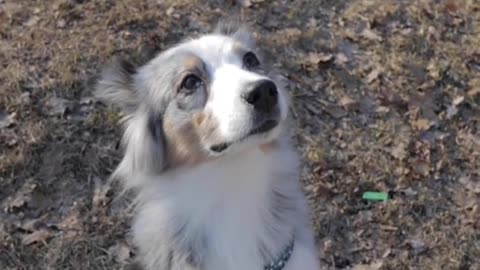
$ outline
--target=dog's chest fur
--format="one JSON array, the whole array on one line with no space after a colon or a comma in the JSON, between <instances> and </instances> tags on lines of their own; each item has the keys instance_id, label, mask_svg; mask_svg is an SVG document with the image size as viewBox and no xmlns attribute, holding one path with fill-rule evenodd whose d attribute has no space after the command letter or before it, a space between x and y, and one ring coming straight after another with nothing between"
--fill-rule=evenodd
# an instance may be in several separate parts
<instances>
[{"instance_id":1,"label":"dog's chest fur","mask_svg":"<svg viewBox=\"0 0 480 270\"><path fill-rule=\"evenodd\" d=\"M139 193L140 209L133 228L135 240L143 256L142 260L148 269L192 269L225 270L246 269L261 270L265 264L276 258L301 229L301 223L306 221L302 202L303 196L299 188L297 177L297 158L290 148L281 146L264 153L259 149L251 150L194 168L186 169L166 174L160 179L150 179L144 189Z\"/></svg>"}]
</instances>

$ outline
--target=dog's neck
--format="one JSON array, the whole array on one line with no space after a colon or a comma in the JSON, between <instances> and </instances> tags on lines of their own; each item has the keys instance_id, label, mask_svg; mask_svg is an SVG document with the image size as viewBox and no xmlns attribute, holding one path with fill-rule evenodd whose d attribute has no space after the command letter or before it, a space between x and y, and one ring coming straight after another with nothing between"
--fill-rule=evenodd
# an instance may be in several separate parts
<instances>
[{"instance_id":1,"label":"dog's neck","mask_svg":"<svg viewBox=\"0 0 480 270\"><path fill-rule=\"evenodd\" d=\"M156 226L151 229L172 235L163 236L162 245L177 245L176 249L190 249L193 263L203 264L204 269L257 269L261 265L274 259L292 239L294 226L291 222L297 207L296 202L298 194L297 167L296 155L288 147L278 144L267 150L257 148L223 158L207 164L166 174L150 183L138 196L147 209L158 213L149 213L149 217L140 215L135 230L146 230L145 226ZM173 243L165 243L166 239L172 239Z\"/></svg>"}]
</instances>

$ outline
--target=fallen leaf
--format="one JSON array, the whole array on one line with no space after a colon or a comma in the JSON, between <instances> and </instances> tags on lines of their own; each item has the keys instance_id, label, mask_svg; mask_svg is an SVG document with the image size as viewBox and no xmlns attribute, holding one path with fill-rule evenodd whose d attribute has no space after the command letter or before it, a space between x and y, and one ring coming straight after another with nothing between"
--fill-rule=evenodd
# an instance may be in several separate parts
<instances>
[{"instance_id":1,"label":"fallen leaf","mask_svg":"<svg viewBox=\"0 0 480 270\"><path fill-rule=\"evenodd\" d=\"M335 61L339 64L344 64L348 62L349 61L347 57L344 53L337 53L335 57Z\"/></svg>"},{"instance_id":2,"label":"fallen leaf","mask_svg":"<svg viewBox=\"0 0 480 270\"><path fill-rule=\"evenodd\" d=\"M279 32L281 32L287 40L293 37L298 36L302 34L302 31L300 29L292 27L291 27L280 30Z\"/></svg>"},{"instance_id":3,"label":"fallen leaf","mask_svg":"<svg viewBox=\"0 0 480 270\"><path fill-rule=\"evenodd\" d=\"M477 79L470 80L468 84L469 88L468 92L467 93L468 96L474 96L480 94L480 79L476 78Z\"/></svg>"},{"instance_id":4,"label":"fallen leaf","mask_svg":"<svg viewBox=\"0 0 480 270\"><path fill-rule=\"evenodd\" d=\"M406 196L415 196L419 193L418 192L414 190L410 187L407 187L409 188L398 190L398 191L402 193Z\"/></svg>"},{"instance_id":5,"label":"fallen leaf","mask_svg":"<svg viewBox=\"0 0 480 270\"><path fill-rule=\"evenodd\" d=\"M66 113L70 106L70 103L65 99L60 98L56 97L51 97L46 101L45 105L49 110L49 114L52 115L62 115Z\"/></svg>"},{"instance_id":6,"label":"fallen leaf","mask_svg":"<svg viewBox=\"0 0 480 270\"><path fill-rule=\"evenodd\" d=\"M175 8L173 6L169 7L166 11L166 15L170 17L171 17L173 16L175 12Z\"/></svg>"},{"instance_id":7,"label":"fallen leaf","mask_svg":"<svg viewBox=\"0 0 480 270\"><path fill-rule=\"evenodd\" d=\"M22 208L27 206L32 200L33 197L32 194L37 188L38 187L36 183L33 183L33 179L29 179L17 192L13 194L9 197L7 199L6 211L11 212L16 211Z\"/></svg>"},{"instance_id":8,"label":"fallen leaf","mask_svg":"<svg viewBox=\"0 0 480 270\"><path fill-rule=\"evenodd\" d=\"M19 103L22 104L27 105L31 103L31 99L30 94L29 92L25 92L21 94L19 98Z\"/></svg>"},{"instance_id":9,"label":"fallen leaf","mask_svg":"<svg viewBox=\"0 0 480 270\"><path fill-rule=\"evenodd\" d=\"M369 75L367 77L367 81L368 83L372 83L373 81L377 79L382 71L382 69L378 67L374 69L369 73Z\"/></svg>"},{"instance_id":10,"label":"fallen leaf","mask_svg":"<svg viewBox=\"0 0 480 270\"><path fill-rule=\"evenodd\" d=\"M411 122L412 126L413 127L418 130L428 130L433 124L434 123L425 118L420 118Z\"/></svg>"},{"instance_id":11,"label":"fallen leaf","mask_svg":"<svg viewBox=\"0 0 480 270\"><path fill-rule=\"evenodd\" d=\"M47 221L48 214L45 214L37 218L32 219L28 219L23 222L20 224L18 224L18 228L19 228L27 232L33 232L41 228L44 228L49 225L46 225Z\"/></svg>"},{"instance_id":12,"label":"fallen leaf","mask_svg":"<svg viewBox=\"0 0 480 270\"><path fill-rule=\"evenodd\" d=\"M316 54L310 56L315 60L315 62L316 64L329 62L329 61L333 59L333 55L331 54L316 53Z\"/></svg>"},{"instance_id":13,"label":"fallen leaf","mask_svg":"<svg viewBox=\"0 0 480 270\"><path fill-rule=\"evenodd\" d=\"M404 160L407 155L406 147L407 145L405 143L401 142L397 144L392 148L391 149L390 154L395 158L399 160Z\"/></svg>"},{"instance_id":14,"label":"fallen leaf","mask_svg":"<svg viewBox=\"0 0 480 270\"><path fill-rule=\"evenodd\" d=\"M453 118L458 112L458 108L455 106L451 105L449 106L448 106L446 114L446 118L449 119Z\"/></svg>"},{"instance_id":15,"label":"fallen leaf","mask_svg":"<svg viewBox=\"0 0 480 270\"><path fill-rule=\"evenodd\" d=\"M454 16L456 13L458 9L458 7L454 1L450 1L446 3L445 7L445 11L451 15Z\"/></svg>"},{"instance_id":16,"label":"fallen leaf","mask_svg":"<svg viewBox=\"0 0 480 270\"><path fill-rule=\"evenodd\" d=\"M107 194L111 188L107 185L103 185L100 178L98 177L94 177L93 180L95 184L94 194L93 195L92 202L95 207L105 206L108 202Z\"/></svg>"},{"instance_id":17,"label":"fallen leaf","mask_svg":"<svg viewBox=\"0 0 480 270\"><path fill-rule=\"evenodd\" d=\"M236 0L237 4L239 4L241 7L246 8L250 7L252 6L252 2L249 0Z\"/></svg>"},{"instance_id":18,"label":"fallen leaf","mask_svg":"<svg viewBox=\"0 0 480 270\"><path fill-rule=\"evenodd\" d=\"M370 29L366 28L362 31L361 35L365 38L374 41L382 41L382 37L377 34L377 33Z\"/></svg>"},{"instance_id":19,"label":"fallen leaf","mask_svg":"<svg viewBox=\"0 0 480 270\"><path fill-rule=\"evenodd\" d=\"M376 108L376 112L380 114L384 113L388 113L390 110L390 108L385 106L379 106Z\"/></svg>"},{"instance_id":20,"label":"fallen leaf","mask_svg":"<svg viewBox=\"0 0 480 270\"><path fill-rule=\"evenodd\" d=\"M115 261L119 263L125 263L130 257L130 249L127 245L120 243L122 244L117 244L113 246L111 246L108 250L108 254L109 252L110 256L114 257Z\"/></svg>"},{"instance_id":21,"label":"fallen leaf","mask_svg":"<svg viewBox=\"0 0 480 270\"><path fill-rule=\"evenodd\" d=\"M427 249L427 248L424 242L420 240L410 239L405 242L405 245L409 246L413 251L416 255L420 254L426 251Z\"/></svg>"},{"instance_id":22,"label":"fallen leaf","mask_svg":"<svg viewBox=\"0 0 480 270\"><path fill-rule=\"evenodd\" d=\"M339 119L347 115L347 112L341 108L333 104L327 104L323 105L322 103L322 109L334 118ZM306 105L310 108L312 107L310 106Z\"/></svg>"},{"instance_id":23,"label":"fallen leaf","mask_svg":"<svg viewBox=\"0 0 480 270\"><path fill-rule=\"evenodd\" d=\"M82 223L80 220L78 212L72 211L72 213L66 217L58 224L61 229L63 230L74 231L78 231L82 230Z\"/></svg>"},{"instance_id":24,"label":"fallen leaf","mask_svg":"<svg viewBox=\"0 0 480 270\"><path fill-rule=\"evenodd\" d=\"M10 147L16 146L18 142L19 138L18 134L12 130L4 130L6 131L2 132L2 139L4 144Z\"/></svg>"},{"instance_id":25,"label":"fallen leaf","mask_svg":"<svg viewBox=\"0 0 480 270\"><path fill-rule=\"evenodd\" d=\"M436 80L440 79L441 74L443 66L437 62L432 60L428 65L426 69L431 77Z\"/></svg>"},{"instance_id":26,"label":"fallen leaf","mask_svg":"<svg viewBox=\"0 0 480 270\"><path fill-rule=\"evenodd\" d=\"M458 112L459 111L457 106L461 104L465 99L464 96L458 96L454 98L451 105L448 106L446 114L447 119L450 119L455 116Z\"/></svg>"},{"instance_id":27,"label":"fallen leaf","mask_svg":"<svg viewBox=\"0 0 480 270\"><path fill-rule=\"evenodd\" d=\"M461 104L465 99L464 96L458 96L454 98L452 104L453 102L453 105L457 106Z\"/></svg>"},{"instance_id":28,"label":"fallen leaf","mask_svg":"<svg viewBox=\"0 0 480 270\"><path fill-rule=\"evenodd\" d=\"M386 250L385 251L382 256L382 258L387 258L392 252L393 251L389 248Z\"/></svg>"},{"instance_id":29,"label":"fallen leaf","mask_svg":"<svg viewBox=\"0 0 480 270\"><path fill-rule=\"evenodd\" d=\"M35 15L36 16L32 16L28 21L24 23L24 26L31 27L36 25L40 19L40 17Z\"/></svg>"},{"instance_id":30,"label":"fallen leaf","mask_svg":"<svg viewBox=\"0 0 480 270\"><path fill-rule=\"evenodd\" d=\"M26 235L22 238L22 244L27 245L29 245L37 243L41 243L45 244L48 240L49 239L53 236L53 232L47 229L42 229L38 230L33 232L33 233Z\"/></svg>"},{"instance_id":31,"label":"fallen leaf","mask_svg":"<svg viewBox=\"0 0 480 270\"><path fill-rule=\"evenodd\" d=\"M307 68L316 68L320 65L328 62L332 60L333 59L333 55L331 54L313 53L309 53L301 60L301 64L305 66Z\"/></svg>"},{"instance_id":32,"label":"fallen leaf","mask_svg":"<svg viewBox=\"0 0 480 270\"><path fill-rule=\"evenodd\" d=\"M414 171L423 176L428 176L430 172L430 168L429 164L425 161L416 159L418 160L414 161Z\"/></svg>"},{"instance_id":33,"label":"fallen leaf","mask_svg":"<svg viewBox=\"0 0 480 270\"><path fill-rule=\"evenodd\" d=\"M56 26L59 28L64 28L66 25L66 21L63 19L61 19L57 21Z\"/></svg>"},{"instance_id":34,"label":"fallen leaf","mask_svg":"<svg viewBox=\"0 0 480 270\"><path fill-rule=\"evenodd\" d=\"M474 96L480 94L480 87L476 88L473 88L467 92L467 95L470 96Z\"/></svg>"},{"instance_id":35,"label":"fallen leaf","mask_svg":"<svg viewBox=\"0 0 480 270\"><path fill-rule=\"evenodd\" d=\"M353 109L359 105L359 102L353 99L348 96L345 95L338 101L338 105L345 108L345 109L350 110L348 109Z\"/></svg>"},{"instance_id":36,"label":"fallen leaf","mask_svg":"<svg viewBox=\"0 0 480 270\"><path fill-rule=\"evenodd\" d=\"M13 199L8 205L10 210L11 209L18 209L23 207L26 206L27 202L28 199L24 196L20 196Z\"/></svg>"},{"instance_id":37,"label":"fallen leaf","mask_svg":"<svg viewBox=\"0 0 480 270\"><path fill-rule=\"evenodd\" d=\"M399 228L395 226L389 225L384 225L380 224L380 229L381 229L385 231L397 231Z\"/></svg>"},{"instance_id":38,"label":"fallen leaf","mask_svg":"<svg viewBox=\"0 0 480 270\"><path fill-rule=\"evenodd\" d=\"M480 194L480 181L474 181L469 177L465 176L461 176L458 181L468 190L471 191L476 194Z\"/></svg>"},{"instance_id":39,"label":"fallen leaf","mask_svg":"<svg viewBox=\"0 0 480 270\"><path fill-rule=\"evenodd\" d=\"M381 269L382 265L383 267L383 262L381 261L377 261L370 264L360 264L353 267L352 270L376 270Z\"/></svg>"}]
</instances>

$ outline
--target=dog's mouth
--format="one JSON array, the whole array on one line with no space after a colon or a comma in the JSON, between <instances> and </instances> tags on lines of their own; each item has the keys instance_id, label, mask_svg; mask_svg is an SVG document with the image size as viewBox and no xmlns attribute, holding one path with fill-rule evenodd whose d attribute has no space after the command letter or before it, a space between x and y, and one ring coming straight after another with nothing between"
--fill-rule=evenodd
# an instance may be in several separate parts
<instances>
[{"instance_id":1,"label":"dog's mouth","mask_svg":"<svg viewBox=\"0 0 480 270\"><path fill-rule=\"evenodd\" d=\"M242 141L251 136L259 134L262 134L270 131L278 125L278 121L274 120L267 120L260 125L250 130L245 136L240 139L233 142L228 142L214 145L210 147L210 150L214 152L218 153L222 152L235 143L238 142Z\"/></svg>"}]
</instances>

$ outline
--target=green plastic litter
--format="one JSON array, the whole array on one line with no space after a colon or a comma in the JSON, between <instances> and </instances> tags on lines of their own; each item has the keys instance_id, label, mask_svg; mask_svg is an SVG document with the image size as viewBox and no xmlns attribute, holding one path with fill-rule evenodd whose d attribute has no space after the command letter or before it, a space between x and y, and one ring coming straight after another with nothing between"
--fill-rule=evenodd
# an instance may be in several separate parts
<instances>
[{"instance_id":1,"label":"green plastic litter","mask_svg":"<svg viewBox=\"0 0 480 270\"><path fill-rule=\"evenodd\" d=\"M364 192L362 198L366 200L375 201L386 201L389 199L388 194L389 193L383 192L374 192L368 191L370 192Z\"/></svg>"}]
</instances>

